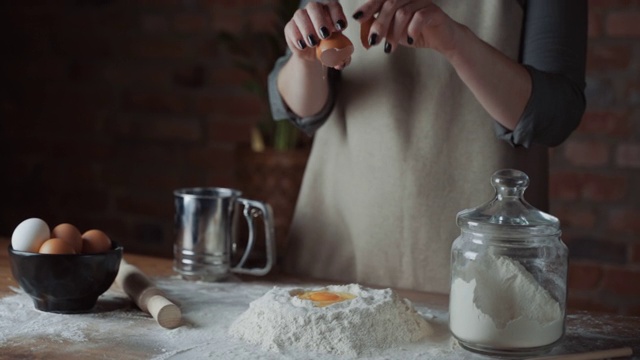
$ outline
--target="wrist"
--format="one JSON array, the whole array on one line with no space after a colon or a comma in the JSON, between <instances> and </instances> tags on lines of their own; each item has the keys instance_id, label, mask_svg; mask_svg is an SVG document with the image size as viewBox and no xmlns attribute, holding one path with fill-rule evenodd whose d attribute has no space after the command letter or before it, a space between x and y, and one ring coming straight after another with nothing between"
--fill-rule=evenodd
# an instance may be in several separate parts
<instances>
[{"instance_id":1,"label":"wrist","mask_svg":"<svg viewBox=\"0 0 640 360\"><path fill-rule=\"evenodd\" d=\"M445 49L441 52L446 59L451 63L453 63L463 55L464 51L469 49L475 35L468 27L464 25L459 23L455 23L453 30L453 34L452 39L451 46Z\"/></svg>"}]
</instances>

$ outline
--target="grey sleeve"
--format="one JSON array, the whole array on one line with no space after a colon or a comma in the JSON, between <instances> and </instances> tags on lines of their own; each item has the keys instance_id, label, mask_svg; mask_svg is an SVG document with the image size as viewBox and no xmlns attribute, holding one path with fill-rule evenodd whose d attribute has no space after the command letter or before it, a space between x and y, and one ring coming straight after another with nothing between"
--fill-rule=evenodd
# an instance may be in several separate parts
<instances>
[{"instance_id":1,"label":"grey sleeve","mask_svg":"<svg viewBox=\"0 0 640 360\"><path fill-rule=\"evenodd\" d=\"M530 0L525 2L525 17L520 61L527 68L532 80L532 93L516 128L512 132L495 122L497 135L515 146L529 147L533 143L549 146L557 146L566 140L579 124L586 107L584 92L586 86L585 77L586 48L587 44L587 1Z\"/></svg>"},{"instance_id":2,"label":"grey sleeve","mask_svg":"<svg viewBox=\"0 0 640 360\"><path fill-rule=\"evenodd\" d=\"M268 77L268 90L270 106L273 119L277 121L286 120L291 121L294 125L307 134L312 135L324 123L334 107L336 95L336 89L340 76L340 72L330 67L327 72L327 79L329 83L329 94L328 101L320 112L314 116L304 117L300 117L291 111L284 101L277 87L277 78L282 68L292 55L288 48L286 54L278 59ZM301 0L298 8L303 8L310 0Z\"/></svg>"},{"instance_id":3,"label":"grey sleeve","mask_svg":"<svg viewBox=\"0 0 640 360\"><path fill-rule=\"evenodd\" d=\"M320 112L314 116L304 117L300 117L291 111L283 100L277 87L277 78L282 68L291 56L291 52L287 49L287 53L276 61L275 65L268 78L268 92L272 116L275 121L287 120L291 121L294 125L309 135L313 135L318 128L324 123L331 112L335 103L336 89L340 75L339 71L331 68L327 69L327 79L329 82L329 94L328 101Z\"/></svg>"}]
</instances>

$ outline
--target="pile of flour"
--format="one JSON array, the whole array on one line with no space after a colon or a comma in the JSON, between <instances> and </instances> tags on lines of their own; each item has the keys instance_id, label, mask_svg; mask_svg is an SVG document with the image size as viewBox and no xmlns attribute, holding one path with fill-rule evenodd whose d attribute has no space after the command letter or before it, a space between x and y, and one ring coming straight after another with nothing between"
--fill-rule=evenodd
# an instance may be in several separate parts
<instances>
[{"instance_id":1,"label":"pile of flour","mask_svg":"<svg viewBox=\"0 0 640 360\"><path fill-rule=\"evenodd\" d=\"M390 289L377 290L362 287L356 284L340 286L328 286L321 290L354 294L355 298L323 307L315 307L311 301L300 299L294 295L306 290L296 288L290 289L275 287L250 304L249 309L240 316L231 326L229 331L231 335L273 351L293 350L338 355L357 356L371 353L372 350L389 349L421 340L433 333L432 327L413 307L407 299L401 299Z\"/></svg>"},{"instance_id":2,"label":"pile of flour","mask_svg":"<svg viewBox=\"0 0 640 360\"><path fill-rule=\"evenodd\" d=\"M501 348L525 348L543 346L553 343L562 336L564 325L564 313L560 305L534 278L520 263L504 256L485 255L472 263L452 282L450 306L450 326L452 331L459 339L472 343Z\"/></svg>"}]
</instances>

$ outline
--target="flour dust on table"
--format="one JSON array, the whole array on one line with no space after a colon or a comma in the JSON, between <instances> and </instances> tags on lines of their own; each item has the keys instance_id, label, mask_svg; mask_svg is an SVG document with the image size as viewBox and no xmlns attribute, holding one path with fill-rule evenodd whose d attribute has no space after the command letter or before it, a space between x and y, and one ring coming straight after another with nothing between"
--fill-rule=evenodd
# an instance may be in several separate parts
<instances>
[{"instance_id":1,"label":"flour dust on table","mask_svg":"<svg viewBox=\"0 0 640 360\"><path fill-rule=\"evenodd\" d=\"M240 320L250 307L250 303L275 290L272 284L231 282L219 283L195 282L173 277L154 280L156 284L179 305L183 313L184 325L172 330L162 328L152 318L135 307L123 292L114 287L99 298L96 307L89 313L68 315L42 312L35 309L29 295L15 288L16 294L0 299L0 349L37 356L42 355L43 343L56 344L54 359L78 358L78 354L99 354L112 352L115 343L118 348L118 358L133 359L175 360L180 359L310 359L329 360L351 358L355 352L362 352L358 359L473 359L479 358L461 349L451 339L448 332L446 312L413 305L397 298L391 291L369 293L356 287L330 287L360 296L329 305L325 302L337 300L332 294L310 294L310 300L304 300L305 295L292 291L300 286L283 284L278 288L293 292L299 310L325 309L327 313L335 313L331 308L345 310L350 307L365 308L368 303L387 318L377 320L398 334L384 335L371 329L360 330L362 335L355 333L361 325L350 326L355 332L347 335L352 343L353 351L345 351L350 347L342 344L345 355L318 352L312 347L307 351L301 351L299 347L283 347L277 351L267 350L263 347L229 335L232 324L237 321L236 330L240 330ZM362 342L366 334L386 341L386 345L399 344L385 350L384 344L378 344L375 351L367 351L367 345ZM354 324L358 315L333 315L342 332L346 331L348 323ZM388 316L399 316L408 321L402 325ZM322 287L316 284L305 284L305 288L317 289ZM317 315L313 320L319 322L322 317ZM291 336L305 336L302 332ZM325 332L329 325L324 324Z\"/></svg>"}]
</instances>

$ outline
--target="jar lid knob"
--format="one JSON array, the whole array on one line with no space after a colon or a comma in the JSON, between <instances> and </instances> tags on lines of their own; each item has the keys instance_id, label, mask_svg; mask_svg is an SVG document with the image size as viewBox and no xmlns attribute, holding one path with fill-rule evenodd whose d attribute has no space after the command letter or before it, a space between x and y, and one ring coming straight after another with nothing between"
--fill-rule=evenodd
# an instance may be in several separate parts
<instances>
[{"instance_id":1,"label":"jar lid knob","mask_svg":"<svg viewBox=\"0 0 640 360\"><path fill-rule=\"evenodd\" d=\"M493 187L494 187L499 198L510 197L522 197L529 184L529 177L524 172L513 169L503 169L497 171L492 175L491 180Z\"/></svg>"}]
</instances>

